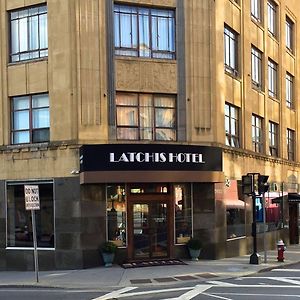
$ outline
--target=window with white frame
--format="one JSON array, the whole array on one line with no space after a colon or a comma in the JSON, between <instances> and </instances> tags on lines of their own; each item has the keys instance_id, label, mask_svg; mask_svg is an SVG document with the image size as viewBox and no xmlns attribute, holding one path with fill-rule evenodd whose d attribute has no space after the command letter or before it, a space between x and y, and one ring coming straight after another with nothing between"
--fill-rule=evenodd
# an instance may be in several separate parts
<instances>
[{"instance_id":1,"label":"window with white frame","mask_svg":"<svg viewBox=\"0 0 300 300\"><path fill-rule=\"evenodd\" d=\"M175 141L177 137L176 122L176 97L170 95L148 94L126 93L117 93L116 98L116 111L117 133L117 139L122 140L146 140Z\"/></svg>"},{"instance_id":2,"label":"window with white frame","mask_svg":"<svg viewBox=\"0 0 300 300\"><path fill-rule=\"evenodd\" d=\"M43 142L49 141L50 135L50 126L49 105L49 101L48 94L37 94L33 95L29 95L23 96L13 97L11 103L11 136L12 144L30 143L34 143Z\"/></svg>"},{"instance_id":3,"label":"window with white frame","mask_svg":"<svg viewBox=\"0 0 300 300\"><path fill-rule=\"evenodd\" d=\"M238 34L233 30L229 27L225 25L224 30L224 58L225 70L236 77L238 74Z\"/></svg>"},{"instance_id":4,"label":"window with white frame","mask_svg":"<svg viewBox=\"0 0 300 300\"><path fill-rule=\"evenodd\" d=\"M257 47L252 46L251 51L251 75L252 83L253 87L257 88L260 90L262 90L262 52L256 48Z\"/></svg>"},{"instance_id":5,"label":"window with white frame","mask_svg":"<svg viewBox=\"0 0 300 300\"><path fill-rule=\"evenodd\" d=\"M294 79L292 75L291 74L287 72L286 75L286 104L288 108L293 109L294 107L293 92L294 88L293 87L294 83Z\"/></svg>"},{"instance_id":6,"label":"window with white frame","mask_svg":"<svg viewBox=\"0 0 300 300\"><path fill-rule=\"evenodd\" d=\"M252 117L252 150L256 152L261 153L263 152L263 120L262 118L258 116L253 114Z\"/></svg>"},{"instance_id":7,"label":"window with white frame","mask_svg":"<svg viewBox=\"0 0 300 300\"><path fill-rule=\"evenodd\" d=\"M240 147L239 134L239 112L238 108L228 103L225 103L225 123L226 145L233 147Z\"/></svg>"},{"instance_id":8,"label":"window with white frame","mask_svg":"<svg viewBox=\"0 0 300 300\"><path fill-rule=\"evenodd\" d=\"M48 56L48 40L47 17L47 5L42 5L40 6L36 6L24 9L20 9L9 12L10 22L10 62L16 62L20 61L36 59L46 57Z\"/></svg>"},{"instance_id":9,"label":"window with white frame","mask_svg":"<svg viewBox=\"0 0 300 300\"><path fill-rule=\"evenodd\" d=\"M269 124L269 153L271 156L278 157L279 150L278 147L278 138L279 134L278 129L278 124L275 123L270 121Z\"/></svg>"},{"instance_id":10,"label":"window with white frame","mask_svg":"<svg viewBox=\"0 0 300 300\"><path fill-rule=\"evenodd\" d=\"M251 17L255 19L256 21L261 22L262 20L261 2L261 0L251 0Z\"/></svg>"},{"instance_id":11,"label":"window with white frame","mask_svg":"<svg viewBox=\"0 0 300 300\"><path fill-rule=\"evenodd\" d=\"M175 59L175 10L131 6L115 4L114 7L114 28L115 50L115 55L130 56L145 57L165 59Z\"/></svg>"},{"instance_id":12,"label":"window with white frame","mask_svg":"<svg viewBox=\"0 0 300 300\"><path fill-rule=\"evenodd\" d=\"M277 89L278 89L277 85L278 77L278 67L276 63L270 59L268 61L268 90L269 96L274 97L272 98L277 98L277 93L278 93Z\"/></svg>"},{"instance_id":13,"label":"window with white frame","mask_svg":"<svg viewBox=\"0 0 300 300\"><path fill-rule=\"evenodd\" d=\"M293 41L294 37L293 31L294 33L294 24L292 20L287 16L286 17L286 24L285 22L286 28L286 46L292 53L293 51L293 46L294 42Z\"/></svg>"},{"instance_id":14,"label":"window with white frame","mask_svg":"<svg viewBox=\"0 0 300 300\"><path fill-rule=\"evenodd\" d=\"M277 25L276 16L277 18L277 7L276 3L270 0L267 3L268 21L268 31L272 36L276 37L277 33L276 27Z\"/></svg>"},{"instance_id":15,"label":"window with white frame","mask_svg":"<svg viewBox=\"0 0 300 300\"><path fill-rule=\"evenodd\" d=\"M288 160L293 161L295 160L295 131L290 129L287 129L287 148Z\"/></svg>"}]
</instances>

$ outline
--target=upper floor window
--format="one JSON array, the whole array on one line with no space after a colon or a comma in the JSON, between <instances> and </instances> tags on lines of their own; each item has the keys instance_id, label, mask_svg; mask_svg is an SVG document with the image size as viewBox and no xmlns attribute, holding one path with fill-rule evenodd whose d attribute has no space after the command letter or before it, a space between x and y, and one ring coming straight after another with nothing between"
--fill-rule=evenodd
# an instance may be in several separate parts
<instances>
[{"instance_id":1,"label":"upper floor window","mask_svg":"<svg viewBox=\"0 0 300 300\"><path fill-rule=\"evenodd\" d=\"M49 141L49 136L50 134L49 129L50 125L49 108L49 103L48 94L40 94L36 95L25 96L15 97L12 98L11 121L11 134L12 144L29 143L33 143L44 142Z\"/></svg>"},{"instance_id":2,"label":"upper floor window","mask_svg":"<svg viewBox=\"0 0 300 300\"><path fill-rule=\"evenodd\" d=\"M233 147L240 147L239 136L239 113L238 108L230 104L226 103L225 106L225 127L226 141L226 145Z\"/></svg>"},{"instance_id":3,"label":"upper floor window","mask_svg":"<svg viewBox=\"0 0 300 300\"><path fill-rule=\"evenodd\" d=\"M238 75L238 34L233 30L227 26L225 26L224 29L224 58L225 70L230 73L236 76Z\"/></svg>"},{"instance_id":4,"label":"upper floor window","mask_svg":"<svg viewBox=\"0 0 300 300\"><path fill-rule=\"evenodd\" d=\"M117 93L116 100L116 111L117 133L117 139L132 140L147 140L170 141L176 141L177 136L176 125L176 97L169 95L139 94L131 93Z\"/></svg>"},{"instance_id":5,"label":"upper floor window","mask_svg":"<svg viewBox=\"0 0 300 300\"><path fill-rule=\"evenodd\" d=\"M166 59L175 59L175 14L174 10L147 8L122 5L114 5L114 25L115 51L116 55L146 57Z\"/></svg>"},{"instance_id":6,"label":"upper floor window","mask_svg":"<svg viewBox=\"0 0 300 300\"><path fill-rule=\"evenodd\" d=\"M277 64L273 61L269 59L268 62L268 88L269 96L276 98L277 96L278 89L277 84L278 78L278 74L277 68L278 70Z\"/></svg>"},{"instance_id":7,"label":"upper floor window","mask_svg":"<svg viewBox=\"0 0 300 300\"><path fill-rule=\"evenodd\" d=\"M15 62L27 60L36 59L48 56L48 41L47 18L47 6L45 5L30 8L12 11L10 13L10 61Z\"/></svg>"},{"instance_id":8,"label":"upper floor window","mask_svg":"<svg viewBox=\"0 0 300 300\"><path fill-rule=\"evenodd\" d=\"M294 161L295 159L295 131L290 129L287 129L287 146L288 160Z\"/></svg>"},{"instance_id":9,"label":"upper floor window","mask_svg":"<svg viewBox=\"0 0 300 300\"><path fill-rule=\"evenodd\" d=\"M294 36L293 38L294 25L293 21L288 17L286 17L286 47L291 51L293 51L293 47L294 41L293 43Z\"/></svg>"},{"instance_id":10,"label":"upper floor window","mask_svg":"<svg viewBox=\"0 0 300 300\"><path fill-rule=\"evenodd\" d=\"M252 150L256 152L261 153L263 152L263 120L261 117L254 115L252 115Z\"/></svg>"},{"instance_id":11,"label":"upper floor window","mask_svg":"<svg viewBox=\"0 0 300 300\"><path fill-rule=\"evenodd\" d=\"M269 154L272 156L278 157L278 124L275 123L270 121L269 124Z\"/></svg>"},{"instance_id":12,"label":"upper floor window","mask_svg":"<svg viewBox=\"0 0 300 300\"><path fill-rule=\"evenodd\" d=\"M288 73L286 73L286 104L288 108L294 108L294 99L293 101L294 95L293 97L294 91L293 93L294 88L293 87L294 83L294 79L292 75Z\"/></svg>"},{"instance_id":13,"label":"upper floor window","mask_svg":"<svg viewBox=\"0 0 300 300\"><path fill-rule=\"evenodd\" d=\"M251 15L256 21L261 22L262 20L261 2L261 1L262 0L251 0Z\"/></svg>"},{"instance_id":14,"label":"upper floor window","mask_svg":"<svg viewBox=\"0 0 300 300\"><path fill-rule=\"evenodd\" d=\"M252 83L255 88L262 89L262 52L260 51L256 48L252 46L251 51L251 75Z\"/></svg>"},{"instance_id":15,"label":"upper floor window","mask_svg":"<svg viewBox=\"0 0 300 300\"><path fill-rule=\"evenodd\" d=\"M277 22L276 24L277 5L272 1L270 0L267 2L268 14L268 29L269 33L275 37L276 37L277 33L276 26Z\"/></svg>"}]
</instances>

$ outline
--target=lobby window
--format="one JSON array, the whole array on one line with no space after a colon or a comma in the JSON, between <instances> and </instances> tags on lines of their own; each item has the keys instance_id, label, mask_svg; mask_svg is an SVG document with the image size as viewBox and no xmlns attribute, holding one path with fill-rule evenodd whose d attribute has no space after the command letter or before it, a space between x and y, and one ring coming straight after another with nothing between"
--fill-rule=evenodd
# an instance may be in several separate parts
<instances>
[{"instance_id":1,"label":"lobby window","mask_svg":"<svg viewBox=\"0 0 300 300\"><path fill-rule=\"evenodd\" d=\"M256 152L261 153L263 152L263 119L260 117L253 114L252 117L252 150Z\"/></svg>"},{"instance_id":2,"label":"lobby window","mask_svg":"<svg viewBox=\"0 0 300 300\"><path fill-rule=\"evenodd\" d=\"M45 142L49 141L50 131L49 101L48 94L38 94L36 95L23 96L17 97L13 97L11 103L11 136L12 144L33 143Z\"/></svg>"},{"instance_id":3,"label":"lobby window","mask_svg":"<svg viewBox=\"0 0 300 300\"><path fill-rule=\"evenodd\" d=\"M175 12L174 10L140 7L121 5L114 5L114 19L115 55L157 58L164 59L175 59Z\"/></svg>"},{"instance_id":4,"label":"lobby window","mask_svg":"<svg viewBox=\"0 0 300 300\"><path fill-rule=\"evenodd\" d=\"M7 183L7 247L33 247L33 234L32 229L31 214L30 210L25 210L24 189L24 184L33 184L39 186L40 210L36 210L37 246L40 248L54 248L54 207L53 184L52 182L28 182L26 183Z\"/></svg>"},{"instance_id":5,"label":"lobby window","mask_svg":"<svg viewBox=\"0 0 300 300\"><path fill-rule=\"evenodd\" d=\"M295 160L295 131L290 129L287 129L287 148L288 160L293 161Z\"/></svg>"},{"instance_id":6,"label":"lobby window","mask_svg":"<svg viewBox=\"0 0 300 300\"><path fill-rule=\"evenodd\" d=\"M179 244L183 244L187 242L192 236L192 216L191 193L191 186L187 184L174 184L175 206L175 243Z\"/></svg>"},{"instance_id":7,"label":"lobby window","mask_svg":"<svg viewBox=\"0 0 300 300\"><path fill-rule=\"evenodd\" d=\"M235 76L239 75L238 74L238 34L228 26L224 26L224 57L225 71Z\"/></svg>"},{"instance_id":8,"label":"lobby window","mask_svg":"<svg viewBox=\"0 0 300 300\"><path fill-rule=\"evenodd\" d=\"M257 21L257 22L261 22L262 20L261 2L261 0L251 0L251 17Z\"/></svg>"},{"instance_id":9,"label":"lobby window","mask_svg":"<svg viewBox=\"0 0 300 300\"><path fill-rule=\"evenodd\" d=\"M277 6L273 1L269 0L267 3L268 21L268 31L272 36L276 37L277 33L276 27L277 25L277 19L276 21L277 15Z\"/></svg>"},{"instance_id":10,"label":"lobby window","mask_svg":"<svg viewBox=\"0 0 300 300\"><path fill-rule=\"evenodd\" d=\"M278 124L275 123L270 121L269 124L269 153L271 156L278 157L279 150L278 147L278 134L279 136L278 128Z\"/></svg>"},{"instance_id":11,"label":"lobby window","mask_svg":"<svg viewBox=\"0 0 300 300\"><path fill-rule=\"evenodd\" d=\"M285 22L286 28L286 47L292 52L293 52L294 38L294 24L292 20L288 17L286 17L286 24Z\"/></svg>"},{"instance_id":12,"label":"lobby window","mask_svg":"<svg viewBox=\"0 0 300 300\"><path fill-rule=\"evenodd\" d=\"M117 140L145 140L168 141L176 141L177 130L176 129L176 97L170 95L123 93L117 93L116 98L116 110L117 132Z\"/></svg>"},{"instance_id":13,"label":"lobby window","mask_svg":"<svg viewBox=\"0 0 300 300\"><path fill-rule=\"evenodd\" d=\"M16 10L9 13L10 19L10 62L16 62L20 61L36 59L48 56L48 40L47 17L47 6L45 5Z\"/></svg>"},{"instance_id":14,"label":"lobby window","mask_svg":"<svg viewBox=\"0 0 300 300\"><path fill-rule=\"evenodd\" d=\"M278 68L277 64L273 61L269 59L268 62L268 92L270 97L276 98L278 90L277 92L278 86L277 88L278 82L277 84L278 78Z\"/></svg>"},{"instance_id":15,"label":"lobby window","mask_svg":"<svg viewBox=\"0 0 300 300\"><path fill-rule=\"evenodd\" d=\"M252 83L253 87L257 89L262 90L262 52L256 48L252 46L251 51L251 75Z\"/></svg>"},{"instance_id":16,"label":"lobby window","mask_svg":"<svg viewBox=\"0 0 300 300\"><path fill-rule=\"evenodd\" d=\"M225 106L225 127L226 141L226 145L233 147L240 147L239 134L239 113L238 108L230 104L226 103Z\"/></svg>"},{"instance_id":17,"label":"lobby window","mask_svg":"<svg viewBox=\"0 0 300 300\"><path fill-rule=\"evenodd\" d=\"M287 73L286 74L286 104L288 108L293 109L294 107L294 101L293 97L294 91L294 78L291 74Z\"/></svg>"},{"instance_id":18,"label":"lobby window","mask_svg":"<svg viewBox=\"0 0 300 300\"><path fill-rule=\"evenodd\" d=\"M111 184L106 186L107 210L107 240L112 241L118 246L126 246L126 240L127 236L126 227L127 229L126 222L126 203L125 184Z\"/></svg>"}]
</instances>

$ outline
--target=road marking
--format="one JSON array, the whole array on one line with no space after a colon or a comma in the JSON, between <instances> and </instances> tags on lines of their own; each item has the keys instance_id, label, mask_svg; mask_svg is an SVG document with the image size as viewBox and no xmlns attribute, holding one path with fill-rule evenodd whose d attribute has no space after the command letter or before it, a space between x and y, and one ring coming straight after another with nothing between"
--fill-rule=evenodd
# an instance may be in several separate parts
<instances>
[{"instance_id":1,"label":"road marking","mask_svg":"<svg viewBox=\"0 0 300 300\"><path fill-rule=\"evenodd\" d=\"M300 272L300 269L273 269L270 271L275 272L273 271L284 272Z\"/></svg>"},{"instance_id":2,"label":"road marking","mask_svg":"<svg viewBox=\"0 0 300 300\"><path fill-rule=\"evenodd\" d=\"M241 293L238 294L234 293L216 293L212 294L207 294L208 296L219 295L226 295L241 296L245 296L266 297L288 297L286 298L295 297L300 298L300 296L298 295L293 295L289 294L285 295L280 294L259 294ZM206 293L203 293L203 295L206 295ZM228 298L223 298L226 299Z\"/></svg>"},{"instance_id":3,"label":"road marking","mask_svg":"<svg viewBox=\"0 0 300 300\"><path fill-rule=\"evenodd\" d=\"M138 287L128 287L121 289L107 294L90 300L104 300L111 299L117 297L118 297L123 293L128 292L126 291L130 291L137 288Z\"/></svg>"},{"instance_id":4,"label":"road marking","mask_svg":"<svg viewBox=\"0 0 300 300\"><path fill-rule=\"evenodd\" d=\"M202 293L208 289L212 287L212 285L197 285L190 291L185 293L178 297L174 298L167 298L163 300L188 300L192 299L196 296Z\"/></svg>"},{"instance_id":5,"label":"road marking","mask_svg":"<svg viewBox=\"0 0 300 300\"><path fill-rule=\"evenodd\" d=\"M287 278L274 277L270 277L273 279L271 280L275 280L277 281L290 283L298 285L300 285L300 281Z\"/></svg>"},{"instance_id":6,"label":"road marking","mask_svg":"<svg viewBox=\"0 0 300 300\"><path fill-rule=\"evenodd\" d=\"M228 300L233 300L231 298L227 298L220 296L218 296L214 294L202 293L204 295L215 298L219 299Z\"/></svg>"},{"instance_id":7,"label":"road marking","mask_svg":"<svg viewBox=\"0 0 300 300\"><path fill-rule=\"evenodd\" d=\"M225 282L217 281L208 281L209 285L210 284L216 285L224 287L225 286L238 286L235 284Z\"/></svg>"}]
</instances>

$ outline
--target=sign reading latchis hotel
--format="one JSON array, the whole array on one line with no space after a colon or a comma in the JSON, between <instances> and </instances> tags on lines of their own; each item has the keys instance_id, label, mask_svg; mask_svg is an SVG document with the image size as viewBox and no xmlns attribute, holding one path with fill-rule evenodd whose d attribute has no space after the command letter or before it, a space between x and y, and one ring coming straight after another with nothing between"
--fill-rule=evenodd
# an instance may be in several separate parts
<instances>
[{"instance_id":1,"label":"sign reading latchis hotel","mask_svg":"<svg viewBox=\"0 0 300 300\"><path fill-rule=\"evenodd\" d=\"M164 144L105 144L103 145L83 145L80 149L80 172L94 171L149 170L168 170L213 171L222 171L222 152L220 148L214 147Z\"/></svg>"}]
</instances>

